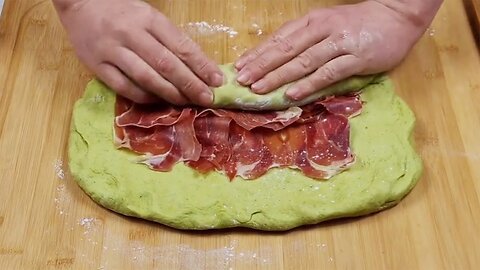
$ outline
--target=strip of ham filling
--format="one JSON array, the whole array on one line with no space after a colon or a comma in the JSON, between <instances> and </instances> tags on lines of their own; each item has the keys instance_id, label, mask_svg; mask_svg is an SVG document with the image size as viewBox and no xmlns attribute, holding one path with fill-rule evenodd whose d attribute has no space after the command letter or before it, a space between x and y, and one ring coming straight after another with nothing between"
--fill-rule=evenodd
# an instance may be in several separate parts
<instances>
[{"instance_id":1,"label":"strip of ham filling","mask_svg":"<svg viewBox=\"0 0 480 270\"><path fill-rule=\"evenodd\" d=\"M127 148L141 155L137 161L147 164L151 169L161 171L170 171L176 163L182 162L202 173L213 171L223 172L231 179L237 176L247 179L254 179L264 175L270 168L285 167L301 170L306 176L317 179L327 179L344 170L353 164L355 157L350 148L348 119L361 113L362 103L358 93L345 96L327 98L302 107L293 107L283 111L267 112L252 112L217 109L179 108L167 105L140 105L118 96L115 109L115 143L120 148Z\"/></svg>"}]
</instances>

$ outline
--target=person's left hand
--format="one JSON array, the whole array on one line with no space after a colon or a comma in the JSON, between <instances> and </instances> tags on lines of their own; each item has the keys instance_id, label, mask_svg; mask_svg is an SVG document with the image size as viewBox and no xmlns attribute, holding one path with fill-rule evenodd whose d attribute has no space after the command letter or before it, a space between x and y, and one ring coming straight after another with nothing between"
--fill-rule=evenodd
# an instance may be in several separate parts
<instances>
[{"instance_id":1,"label":"person's left hand","mask_svg":"<svg viewBox=\"0 0 480 270\"><path fill-rule=\"evenodd\" d=\"M267 93L285 84L298 80L288 89L286 94L290 99L299 100L315 92L336 82L354 75L362 75L378 73L389 70L401 62L408 52L425 30L424 23L384 5L376 1L367 1L354 5L347 5L324 9L318 9L299 19L286 23L268 40L257 47L248 51L237 60L235 67L239 71L237 81L244 85L250 85L253 91L260 94Z\"/></svg>"}]
</instances>

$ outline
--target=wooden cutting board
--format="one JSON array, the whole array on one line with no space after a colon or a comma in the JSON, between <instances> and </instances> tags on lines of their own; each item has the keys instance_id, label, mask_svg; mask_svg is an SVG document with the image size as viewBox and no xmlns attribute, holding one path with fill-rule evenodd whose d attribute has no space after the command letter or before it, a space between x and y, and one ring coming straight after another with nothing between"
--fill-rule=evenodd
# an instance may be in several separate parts
<instances>
[{"instance_id":1,"label":"wooden cutting board","mask_svg":"<svg viewBox=\"0 0 480 270\"><path fill-rule=\"evenodd\" d=\"M424 161L425 169L420 182L407 198L394 208L374 215L305 227L282 233L268 233L243 229L203 232L178 231L156 224L118 215L95 204L77 186L68 172L66 150L72 105L81 95L86 83L92 76L78 61L57 18L50 0L7 1L0 23L0 269L325 269L477 269L480 262L480 61L473 34L468 22L462 1L447 0L430 28L402 65L391 73L398 91L416 113L418 120L415 132L417 148ZM299 16L320 2L324 5L338 4L343 1L273 0L186 1L178 0L156 5L176 22L189 29L208 54L220 63L234 60L242 51L263 39L283 22Z\"/></svg>"}]
</instances>

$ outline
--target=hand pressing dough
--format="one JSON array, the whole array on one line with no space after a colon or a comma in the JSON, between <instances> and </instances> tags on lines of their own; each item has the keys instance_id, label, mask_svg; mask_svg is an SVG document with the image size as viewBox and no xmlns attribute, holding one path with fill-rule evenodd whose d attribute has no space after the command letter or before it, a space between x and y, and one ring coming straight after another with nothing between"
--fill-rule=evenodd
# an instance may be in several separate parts
<instances>
[{"instance_id":1,"label":"hand pressing dough","mask_svg":"<svg viewBox=\"0 0 480 270\"><path fill-rule=\"evenodd\" d=\"M220 108L238 109L249 110L279 110L286 109L293 106L302 106L324 97L335 94L342 94L348 92L356 91L373 82L378 76L373 75L369 76L356 76L336 83L313 94L302 100L296 101L292 101L285 96L285 92L293 83L285 85L269 93L263 95L255 94L250 88L239 85L236 81L237 74L232 64L220 65L220 69L224 72L225 80L224 86L214 89L214 97L213 108Z\"/></svg>"},{"instance_id":2,"label":"hand pressing dough","mask_svg":"<svg viewBox=\"0 0 480 270\"><path fill-rule=\"evenodd\" d=\"M69 165L72 174L83 190L96 202L105 207L122 214L152 220L175 228L196 230L233 227L248 227L263 230L286 230L305 224L313 224L336 218L364 215L396 205L414 186L421 173L421 162L411 143L411 135L415 120L414 115L404 102L394 92L391 82L387 79L364 87L361 97L366 102L362 114L350 120L351 126L351 144L358 161L350 169L325 181L313 180L292 169L273 169L259 179L253 180L234 179L231 183L226 176L213 172L204 176L180 163L170 172L163 173L154 171L134 162L136 155L128 151L116 149L113 143L113 127L115 94L103 84L94 80L89 84L83 97L75 104L69 143ZM233 96L235 91L229 91Z\"/></svg>"}]
</instances>

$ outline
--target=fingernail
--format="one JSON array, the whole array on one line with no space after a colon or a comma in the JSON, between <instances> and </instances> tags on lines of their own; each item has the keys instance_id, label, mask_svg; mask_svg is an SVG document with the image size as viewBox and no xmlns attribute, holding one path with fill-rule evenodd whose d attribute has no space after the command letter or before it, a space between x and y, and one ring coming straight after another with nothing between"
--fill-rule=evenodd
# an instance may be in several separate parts
<instances>
[{"instance_id":1,"label":"fingernail","mask_svg":"<svg viewBox=\"0 0 480 270\"><path fill-rule=\"evenodd\" d=\"M247 72L243 72L243 73L241 72L238 77L237 80L239 82L243 84L248 84L250 79L250 74Z\"/></svg>"},{"instance_id":2,"label":"fingernail","mask_svg":"<svg viewBox=\"0 0 480 270\"><path fill-rule=\"evenodd\" d=\"M258 81L253 84L252 85L251 87L254 92L261 92L266 85L266 83L264 79L262 79Z\"/></svg>"},{"instance_id":3,"label":"fingernail","mask_svg":"<svg viewBox=\"0 0 480 270\"><path fill-rule=\"evenodd\" d=\"M288 89L286 93L287 97L288 97L293 100L298 100L300 99L300 95L301 95L300 91L298 87L292 87Z\"/></svg>"},{"instance_id":4,"label":"fingernail","mask_svg":"<svg viewBox=\"0 0 480 270\"><path fill-rule=\"evenodd\" d=\"M223 74L216 73L213 75L212 82L213 86L214 86L218 87L223 85L224 81L223 76L224 78Z\"/></svg>"},{"instance_id":5,"label":"fingernail","mask_svg":"<svg viewBox=\"0 0 480 270\"><path fill-rule=\"evenodd\" d=\"M211 91L209 89L208 91L204 91L200 96L200 100L201 104L206 106L211 104L213 101L213 95Z\"/></svg>"}]
</instances>

